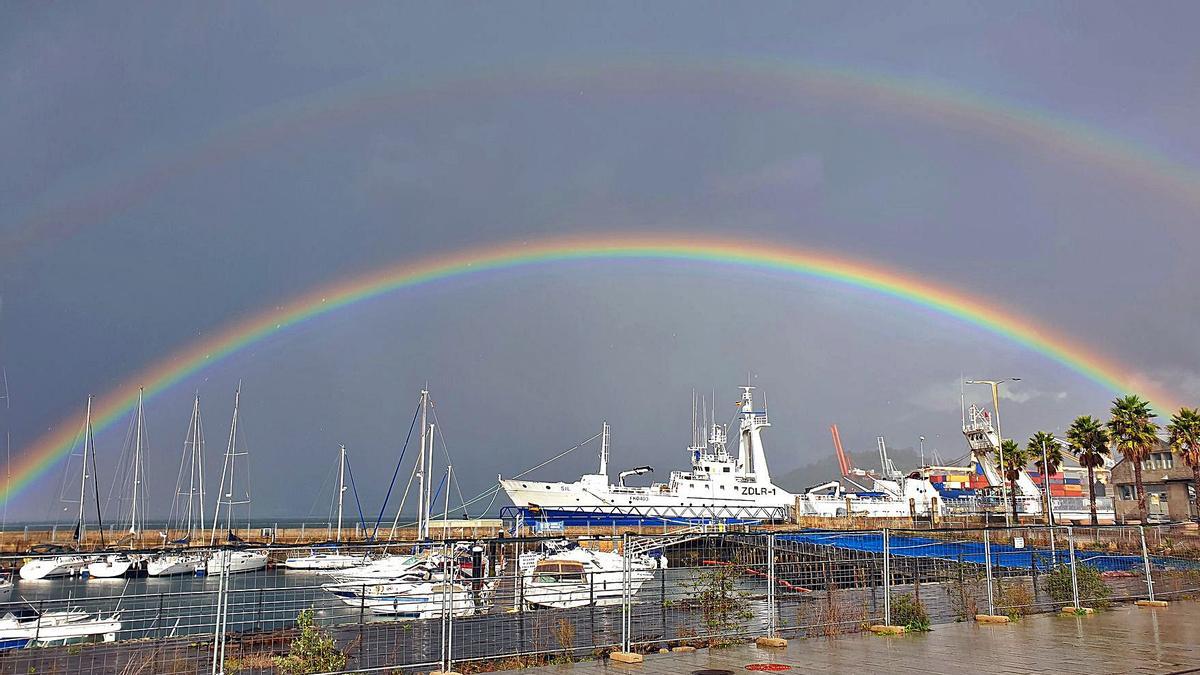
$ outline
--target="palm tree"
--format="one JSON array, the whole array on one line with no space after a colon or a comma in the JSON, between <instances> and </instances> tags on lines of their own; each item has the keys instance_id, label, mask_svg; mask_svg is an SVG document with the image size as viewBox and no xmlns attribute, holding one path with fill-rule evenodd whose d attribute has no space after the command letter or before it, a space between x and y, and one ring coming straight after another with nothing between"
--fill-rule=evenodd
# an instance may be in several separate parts
<instances>
[{"instance_id":1,"label":"palm tree","mask_svg":"<svg viewBox=\"0 0 1200 675\"><path fill-rule=\"evenodd\" d=\"M1148 512L1146 494L1144 489L1142 464L1157 445L1158 440L1156 436L1158 425L1152 421L1155 416L1148 402L1132 394L1114 400L1110 411L1111 417L1107 424L1110 438L1116 448L1133 467L1140 519L1144 524L1148 519Z\"/></svg>"},{"instance_id":2,"label":"palm tree","mask_svg":"<svg viewBox=\"0 0 1200 675\"><path fill-rule=\"evenodd\" d=\"M1167 427L1171 449L1179 455L1187 466L1193 470L1194 497L1197 519L1200 520L1200 410L1193 408L1185 408L1180 409L1172 418Z\"/></svg>"},{"instance_id":3,"label":"palm tree","mask_svg":"<svg viewBox=\"0 0 1200 675\"><path fill-rule=\"evenodd\" d=\"M1026 449L1028 456L1034 458L1034 462L1042 476L1044 491L1044 512L1047 518L1047 523L1050 523L1050 476L1057 473L1063 462L1063 458L1061 444L1051 432L1039 431L1029 438ZM1044 466L1043 457L1045 457L1047 466Z\"/></svg>"},{"instance_id":4,"label":"palm tree","mask_svg":"<svg viewBox=\"0 0 1200 675\"><path fill-rule=\"evenodd\" d=\"M1013 439L1003 439L1002 445L1005 474L1005 478L1009 480L1010 484L1011 505L1014 522L1019 522L1017 494L1017 482L1021 473L1029 463L1030 456Z\"/></svg>"},{"instance_id":5,"label":"palm tree","mask_svg":"<svg viewBox=\"0 0 1200 675\"><path fill-rule=\"evenodd\" d=\"M1088 469L1089 502L1092 526L1098 525L1098 520L1095 493L1095 469L1103 466L1109 454L1107 432L1103 424L1091 416L1085 415L1076 418L1068 429L1066 435L1070 448L1078 458L1079 464Z\"/></svg>"}]
</instances>

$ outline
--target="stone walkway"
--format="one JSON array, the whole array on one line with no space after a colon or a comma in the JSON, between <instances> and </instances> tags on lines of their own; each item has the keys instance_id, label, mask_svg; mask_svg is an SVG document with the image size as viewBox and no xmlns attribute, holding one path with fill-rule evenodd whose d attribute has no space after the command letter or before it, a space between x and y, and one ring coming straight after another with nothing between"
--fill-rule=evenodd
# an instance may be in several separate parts
<instances>
[{"instance_id":1,"label":"stone walkway","mask_svg":"<svg viewBox=\"0 0 1200 675\"><path fill-rule=\"evenodd\" d=\"M1165 608L1146 608L1124 605L1086 617L1035 614L1007 627L962 623L936 625L931 632L888 637L859 634L834 638L793 639L786 649L761 649L751 645L681 654L649 655L643 664L627 665L604 661L526 669L530 675L570 674L575 675L689 675L695 671L712 670L745 673L748 663L771 662L792 666L792 673L897 673L963 675L974 673L1023 673L1052 671L1062 675L1092 675L1098 673L1153 673L1161 675L1200 672L1200 603L1180 600Z\"/></svg>"}]
</instances>

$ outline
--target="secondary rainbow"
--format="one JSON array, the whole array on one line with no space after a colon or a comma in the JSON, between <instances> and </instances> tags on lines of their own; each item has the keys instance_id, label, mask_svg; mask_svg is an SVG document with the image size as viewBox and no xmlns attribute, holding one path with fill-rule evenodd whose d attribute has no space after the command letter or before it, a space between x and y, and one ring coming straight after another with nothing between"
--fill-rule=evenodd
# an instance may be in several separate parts
<instances>
[{"instance_id":1,"label":"secondary rainbow","mask_svg":"<svg viewBox=\"0 0 1200 675\"><path fill-rule=\"evenodd\" d=\"M875 261L851 259L827 252L717 238L625 235L621 236L547 240L489 246L400 263L321 287L224 328L181 349L137 373L93 402L94 427L99 431L129 416L141 385L149 398L240 350L288 328L389 292L456 277L544 263L595 260L669 260L718 264L796 274L863 289L929 309L989 331L1032 350L1075 371L1113 392L1136 391L1150 398L1159 409L1175 409L1180 405L1175 396L1150 383L1140 382L1133 371L1087 347L1079 341L1013 311L998 308L994 302L885 268ZM75 413L23 450L14 461L12 476L2 490L4 497L15 497L72 450L81 424Z\"/></svg>"},{"instance_id":2,"label":"secondary rainbow","mask_svg":"<svg viewBox=\"0 0 1200 675\"><path fill-rule=\"evenodd\" d=\"M88 168L46 193L40 207L22 217L7 237L0 237L0 252L8 256L35 242L69 235L78 228L109 219L157 194L181 177L278 145L309 140L315 131L354 126L419 105L456 103L468 108L471 101L513 95L573 98L583 92L627 96L644 101L694 92L701 97L737 97L764 106L787 105L806 98L846 102L855 106L923 119L945 127L960 127L974 134L1023 144L1030 151L1090 168L1098 166L1191 207L1200 204L1200 170L1160 151L1056 111L953 87L942 82L859 68L772 58L727 57L705 62L655 57L548 66L532 65L517 69L489 68L464 75L438 74L428 83L414 83L400 78L371 76L265 106L224 125L197 133L194 142L168 145L145 144L141 154Z\"/></svg>"}]
</instances>

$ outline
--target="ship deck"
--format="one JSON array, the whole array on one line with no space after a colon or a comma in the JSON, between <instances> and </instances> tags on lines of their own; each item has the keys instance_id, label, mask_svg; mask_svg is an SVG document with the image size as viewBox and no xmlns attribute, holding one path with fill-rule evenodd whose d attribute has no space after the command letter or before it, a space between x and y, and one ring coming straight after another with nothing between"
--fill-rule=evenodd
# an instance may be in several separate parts
<instances>
[{"instance_id":1,"label":"ship deck","mask_svg":"<svg viewBox=\"0 0 1200 675\"><path fill-rule=\"evenodd\" d=\"M874 672L959 675L966 673L1016 673L1053 671L1062 675L1106 673L1168 673L1200 672L1200 602L1182 600L1162 609L1124 605L1086 617L1047 614L1028 616L1011 625L956 623L935 625L930 632L884 637L868 634L792 640L784 649L764 649L749 645L676 654L652 654L641 664L627 665L604 661L531 668L522 672L539 675L637 673L641 675L677 675L703 671L742 673L752 663L775 663L791 666L791 672L866 673Z\"/></svg>"}]
</instances>

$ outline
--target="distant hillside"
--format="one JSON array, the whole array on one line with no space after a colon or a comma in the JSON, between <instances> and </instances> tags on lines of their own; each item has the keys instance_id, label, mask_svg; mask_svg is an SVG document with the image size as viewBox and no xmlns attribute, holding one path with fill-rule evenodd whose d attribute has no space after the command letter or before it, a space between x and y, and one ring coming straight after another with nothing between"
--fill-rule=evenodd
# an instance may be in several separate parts
<instances>
[{"instance_id":1,"label":"distant hillside","mask_svg":"<svg viewBox=\"0 0 1200 675\"><path fill-rule=\"evenodd\" d=\"M773 483L791 492L798 493L811 486L839 478L839 471L836 457L831 454L827 457L805 465L779 476L773 476ZM901 471L906 471L916 467L920 462L919 452L912 448L889 448L888 453L894 465ZM879 458L877 452L848 452L854 467L879 470Z\"/></svg>"}]
</instances>

